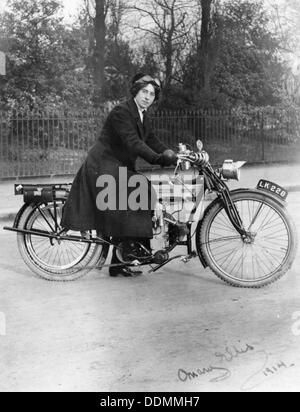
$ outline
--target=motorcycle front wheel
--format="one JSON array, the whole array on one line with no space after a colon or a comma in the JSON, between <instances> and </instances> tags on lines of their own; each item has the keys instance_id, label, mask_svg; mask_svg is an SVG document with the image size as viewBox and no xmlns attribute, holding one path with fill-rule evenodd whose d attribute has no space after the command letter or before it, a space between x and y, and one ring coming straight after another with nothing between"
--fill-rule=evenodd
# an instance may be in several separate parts
<instances>
[{"instance_id":1,"label":"motorcycle front wheel","mask_svg":"<svg viewBox=\"0 0 300 412\"><path fill-rule=\"evenodd\" d=\"M297 247L297 233L293 221L285 209L273 199L259 192L244 191L232 194L232 199L239 213L245 229L252 234L252 241L243 239L231 223L221 200L211 205L207 210L202 221L198 225L196 235L196 242L198 254L218 277L233 286L251 288L259 288L272 283L282 277L291 267L296 255Z\"/></svg>"},{"instance_id":2,"label":"motorcycle front wheel","mask_svg":"<svg viewBox=\"0 0 300 412\"><path fill-rule=\"evenodd\" d=\"M24 261L31 270L40 277L46 280L63 282L76 280L87 274L92 268L96 266L100 268L104 264L108 254L109 246L69 240L67 236L75 236L80 238L80 232L67 231L62 234L67 240L61 240L29 234L18 233L17 237L18 247L21 255ZM39 232L45 235L55 233L55 228L56 224L60 225L63 203L57 203L55 211L53 203L39 205L28 205L21 216L18 223L18 228Z\"/></svg>"}]
</instances>

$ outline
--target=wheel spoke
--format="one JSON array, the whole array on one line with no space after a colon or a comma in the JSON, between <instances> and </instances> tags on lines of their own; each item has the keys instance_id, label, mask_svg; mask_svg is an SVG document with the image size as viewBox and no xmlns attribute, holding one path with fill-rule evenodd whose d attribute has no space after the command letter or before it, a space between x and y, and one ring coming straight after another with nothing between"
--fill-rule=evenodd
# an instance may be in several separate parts
<instances>
[{"instance_id":1,"label":"wheel spoke","mask_svg":"<svg viewBox=\"0 0 300 412\"><path fill-rule=\"evenodd\" d=\"M285 218L278 208L270 204L259 196L252 198L239 199L235 200L235 204L244 226L247 228L252 237L243 239L233 227L223 207L219 207L216 211L208 226L208 240L204 243L202 238L202 246L205 246L209 259L218 274L234 281L244 282L248 284L267 281L282 269L290 254L291 242L291 234L287 224Z\"/></svg>"},{"instance_id":2,"label":"wheel spoke","mask_svg":"<svg viewBox=\"0 0 300 412\"><path fill-rule=\"evenodd\" d=\"M47 238L26 234L25 237L28 252L34 262L43 269L52 273L64 273L67 275L73 271L77 272L80 267L85 265L87 257L97 246L73 241L54 239ZM26 228L32 230L40 230L44 232L49 232L53 231L55 224L53 209L53 205L49 206L39 206L31 217ZM58 210L58 219L60 222L61 215L60 217L61 210ZM70 232L65 234L64 236L72 235L74 233Z\"/></svg>"}]
</instances>

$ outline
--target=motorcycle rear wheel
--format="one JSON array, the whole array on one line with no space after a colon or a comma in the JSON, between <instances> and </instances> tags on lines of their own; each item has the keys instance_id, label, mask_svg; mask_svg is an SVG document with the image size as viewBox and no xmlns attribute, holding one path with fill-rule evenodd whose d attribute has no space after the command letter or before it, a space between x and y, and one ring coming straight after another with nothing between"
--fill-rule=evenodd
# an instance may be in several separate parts
<instances>
[{"instance_id":1,"label":"motorcycle rear wheel","mask_svg":"<svg viewBox=\"0 0 300 412\"><path fill-rule=\"evenodd\" d=\"M197 227L196 238L197 251L199 255L219 278L233 286L248 288L259 288L274 282L283 276L291 267L296 255L298 241L295 226L287 211L271 198L266 196L262 193L246 191L232 194L232 199L236 206L246 230L253 234L252 241L244 241L241 236L232 225L221 201L212 204L206 212L202 221Z\"/></svg>"},{"instance_id":2,"label":"motorcycle rear wheel","mask_svg":"<svg viewBox=\"0 0 300 412\"><path fill-rule=\"evenodd\" d=\"M17 238L18 247L21 255L24 261L31 270L40 277L46 280L64 282L76 280L86 275L92 268L96 266L100 268L104 264L108 254L109 246L105 245L92 244L68 240L59 240L28 234L18 233ZM55 225L54 212L54 203L39 205L28 205L21 216L18 223L18 229L35 230L50 234L54 232ZM57 216L57 223L60 224L62 213L62 203L58 203L56 208ZM80 232L67 231L63 236L81 236Z\"/></svg>"}]
</instances>

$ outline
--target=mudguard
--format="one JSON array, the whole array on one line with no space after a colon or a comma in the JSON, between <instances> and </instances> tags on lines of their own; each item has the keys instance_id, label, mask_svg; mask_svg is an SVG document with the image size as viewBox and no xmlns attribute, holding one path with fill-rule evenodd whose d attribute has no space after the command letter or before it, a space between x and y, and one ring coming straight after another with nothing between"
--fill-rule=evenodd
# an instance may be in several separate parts
<instances>
[{"instance_id":1,"label":"mudguard","mask_svg":"<svg viewBox=\"0 0 300 412\"><path fill-rule=\"evenodd\" d=\"M287 205L286 201L282 198L274 193L259 188L255 189L248 189L242 188L244 189L237 189L229 192L232 194L234 194L244 192L248 192L249 194L254 193L258 193L262 195L262 194L267 198L271 199L281 206L281 207L285 208Z\"/></svg>"},{"instance_id":2,"label":"mudguard","mask_svg":"<svg viewBox=\"0 0 300 412\"><path fill-rule=\"evenodd\" d=\"M20 210L18 212L15 218L13 228L18 228L19 221L25 210L29 207L33 208L38 206L42 204L51 203L55 200L62 201L66 200L72 184L39 184L41 185L33 184L15 184L15 195L23 195L24 203Z\"/></svg>"},{"instance_id":3,"label":"mudguard","mask_svg":"<svg viewBox=\"0 0 300 412\"><path fill-rule=\"evenodd\" d=\"M18 212L16 216L13 224L13 228L18 228L19 222L21 217L27 208L32 207L32 204L28 203L24 203L20 210Z\"/></svg>"},{"instance_id":4,"label":"mudguard","mask_svg":"<svg viewBox=\"0 0 300 412\"><path fill-rule=\"evenodd\" d=\"M281 207L285 208L287 205L286 201L271 193L272 192L267 192L263 190L255 189L244 188L241 188L230 191L231 195L235 194L244 193L246 192L250 194L253 193L263 195L267 198L271 199L281 206ZM205 211L203 218L214 205L220 201L220 197L217 197L209 206Z\"/></svg>"}]
</instances>

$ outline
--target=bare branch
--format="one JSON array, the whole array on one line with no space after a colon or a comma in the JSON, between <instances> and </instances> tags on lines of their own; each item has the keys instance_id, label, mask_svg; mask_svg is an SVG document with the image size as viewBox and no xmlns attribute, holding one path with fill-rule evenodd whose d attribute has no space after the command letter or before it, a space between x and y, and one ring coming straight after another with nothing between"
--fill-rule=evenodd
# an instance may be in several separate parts
<instances>
[{"instance_id":1,"label":"bare branch","mask_svg":"<svg viewBox=\"0 0 300 412\"><path fill-rule=\"evenodd\" d=\"M152 30L140 27L141 26L134 26L133 28L136 30L140 30L151 34L159 38L161 38L161 36L159 35L160 34Z\"/></svg>"},{"instance_id":2,"label":"bare branch","mask_svg":"<svg viewBox=\"0 0 300 412\"><path fill-rule=\"evenodd\" d=\"M153 21L160 29L164 29L164 27L160 24L162 23L158 20L158 16L155 16L155 14L149 10L141 9L143 8L137 7L135 5L134 10L135 10L145 14L149 16Z\"/></svg>"}]
</instances>

